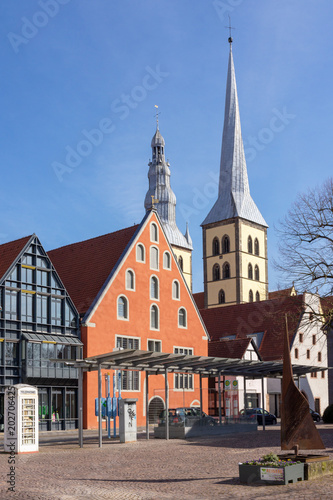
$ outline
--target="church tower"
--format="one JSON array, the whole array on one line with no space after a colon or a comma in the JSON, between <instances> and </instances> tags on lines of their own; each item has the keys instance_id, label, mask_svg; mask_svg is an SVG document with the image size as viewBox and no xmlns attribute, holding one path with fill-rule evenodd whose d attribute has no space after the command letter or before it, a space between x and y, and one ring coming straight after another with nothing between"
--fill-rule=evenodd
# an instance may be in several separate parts
<instances>
[{"instance_id":1,"label":"church tower","mask_svg":"<svg viewBox=\"0 0 333 500\"><path fill-rule=\"evenodd\" d=\"M203 236L204 288L205 308L263 300L268 299L267 238L267 225L250 194L241 129L238 99L232 49L232 37L229 38L230 48L226 92L224 124L222 142L218 199L205 219L202 224Z\"/></svg>"},{"instance_id":2,"label":"church tower","mask_svg":"<svg viewBox=\"0 0 333 500\"><path fill-rule=\"evenodd\" d=\"M187 225L185 236L178 228L176 222L176 197L171 188L170 181L170 166L169 162L165 160L165 142L160 132L157 119L157 128L151 142L152 154L152 160L148 163L149 169L148 174L149 184L149 188L146 194L144 206L147 211L152 209L156 210L161 220L163 227L183 274L189 288L192 292L192 242Z\"/></svg>"}]
</instances>

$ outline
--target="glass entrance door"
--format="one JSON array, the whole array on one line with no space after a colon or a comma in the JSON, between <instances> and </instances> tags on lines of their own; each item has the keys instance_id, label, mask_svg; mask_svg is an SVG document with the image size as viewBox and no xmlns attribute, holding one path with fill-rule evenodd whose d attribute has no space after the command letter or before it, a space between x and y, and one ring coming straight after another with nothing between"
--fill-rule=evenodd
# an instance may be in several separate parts
<instances>
[{"instance_id":1,"label":"glass entrance door","mask_svg":"<svg viewBox=\"0 0 333 500\"><path fill-rule=\"evenodd\" d=\"M63 390L61 389L52 389L52 412L51 419L52 421L51 426L52 430L60 430L64 428L63 425L64 421L63 394Z\"/></svg>"}]
</instances>

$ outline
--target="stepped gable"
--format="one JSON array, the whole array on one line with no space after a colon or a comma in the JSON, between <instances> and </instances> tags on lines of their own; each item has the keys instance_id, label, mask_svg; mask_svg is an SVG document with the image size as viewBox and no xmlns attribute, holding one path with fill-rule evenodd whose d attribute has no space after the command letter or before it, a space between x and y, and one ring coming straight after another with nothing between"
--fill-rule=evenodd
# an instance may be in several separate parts
<instances>
[{"instance_id":1,"label":"stepped gable","mask_svg":"<svg viewBox=\"0 0 333 500\"><path fill-rule=\"evenodd\" d=\"M16 240L0 245L0 278L2 278L6 272L10 267L29 241L33 235L30 235L17 240Z\"/></svg>"},{"instance_id":2,"label":"stepped gable","mask_svg":"<svg viewBox=\"0 0 333 500\"><path fill-rule=\"evenodd\" d=\"M264 333L262 341L259 347L260 354L265 361L282 359L283 355L283 336L285 329L285 314L288 314L288 326L290 343L291 343L300 319L303 308L303 294L298 296L284 297L278 299L235 305L205 309L201 309L200 312L211 339L217 341L224 337L235 335L236 339L245 338L252 334L259 333Z\"/></svg>"},{"instance_id":3,"label":"stepped gable","mask_svg":"<svg viewBox=\"0 0 333 500\"><path fill-rule=\"evenodd\" d=\"M140 225L135 225L128 228L84 241L68 245L48 252L48 255L81 316L85 314L108 278L111 272L114 268Z\"/></svg>"}]
</instances>

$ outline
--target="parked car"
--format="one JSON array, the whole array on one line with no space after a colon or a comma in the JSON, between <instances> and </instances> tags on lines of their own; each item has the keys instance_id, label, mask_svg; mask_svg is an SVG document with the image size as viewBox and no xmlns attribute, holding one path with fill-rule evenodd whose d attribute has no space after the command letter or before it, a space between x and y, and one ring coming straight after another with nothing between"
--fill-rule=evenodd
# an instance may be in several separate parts
<instances>
[{"instance_id":1,"label":"parked car","mask_svg":"<svg viewBox=\"0 0 333 500\"><path fill-rule=\"evenodd\" d=\"M182 425L189 426L198 425L218 425L218 422L212 417L211 417L204 412L202 412L202 416L200 418L200 408L194 407L181 407L179 408L169 408L169 425L181 426ZM159 425L165 425L166 417L166 410L162 410L159 416Z\"/></svg>"},{"instance_id":2,"label":"parked car","mask_svg":"<svg viewBox=\"0 0 333 500\"><path fill-rule=\"evenodd\" d=\"M248 420L252 421L256 419L257 419L257 421L258 425L262 425L263 421L263 413L264 411L265 425L273 424L274 426L277 422L277 418L276 416L261 408L248 408L247 410L246 408L246 413L245 415L245 410L240 410L240 414L241 418L245 418Z\"/></svg>"},{"instance_id":3,"label":"parked car","mask_svg":"<svg viewBox=\"0 0 333 500\"><path fill-rule=\"evenodd\" d=\"M312 417L313 420L317 422L319 422L321 419L321 417L319 413L315 411L310 408L310 413Z\"/></svg>"}]
</instances>

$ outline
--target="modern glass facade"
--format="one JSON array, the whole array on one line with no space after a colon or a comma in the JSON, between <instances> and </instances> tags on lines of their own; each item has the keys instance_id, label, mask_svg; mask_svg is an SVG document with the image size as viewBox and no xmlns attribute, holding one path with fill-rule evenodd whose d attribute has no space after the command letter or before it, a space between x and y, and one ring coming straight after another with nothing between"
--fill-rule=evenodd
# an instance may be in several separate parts
<instances>
[{"instance_id":1,"label":"modern glass facade","mask_svg":"<svg viewBox=\"0 0 333 500\"><path fill-rule=\"evenodd\" d=\"M23 250L17 255L10 268L0 280L0 431L3 427L3 416L1 411L5 387L19 383L25 383L39 387L39 411L40 429L45 430L74 428L77 423L77 392L78 374L76 369L55 360L82 358L82 345L79 335L79 315L37 237L33 236Z\"/></svg>"}]
</instances>

